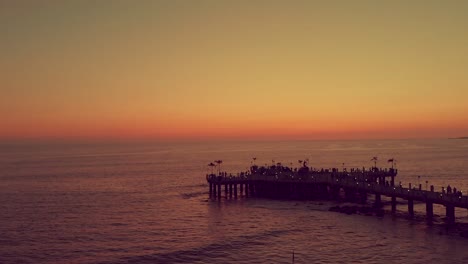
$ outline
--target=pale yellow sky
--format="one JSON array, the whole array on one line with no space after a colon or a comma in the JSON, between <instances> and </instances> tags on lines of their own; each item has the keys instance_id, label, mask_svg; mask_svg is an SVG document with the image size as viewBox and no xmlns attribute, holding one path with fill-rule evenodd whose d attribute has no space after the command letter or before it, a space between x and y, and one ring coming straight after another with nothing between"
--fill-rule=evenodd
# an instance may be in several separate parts
<instances>
[{"instance_id":1,"label":"pale yellow sky","mask_svg":"<svg viewBox=\"0 0 468 264\"><path fill-rule=\"evenodd\" d=\"M243 137L334 138L442 137L468 135L468 16L468 1L128 1L47 1L43 3L23 1L19 3L0 3L0 32L2 39L0 46L0 76L2 95L0 99L0 138L94 137L169 138Z\"/></svg>"}]
</instances>

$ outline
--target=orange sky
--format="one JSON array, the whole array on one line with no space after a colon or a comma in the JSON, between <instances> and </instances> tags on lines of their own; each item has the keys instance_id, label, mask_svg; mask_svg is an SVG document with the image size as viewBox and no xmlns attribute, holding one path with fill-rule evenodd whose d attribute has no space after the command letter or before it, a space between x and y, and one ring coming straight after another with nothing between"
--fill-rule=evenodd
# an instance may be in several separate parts
<instances>
[{"instance_id":1,"label":"orange sky","mask_svg":"<svg viewBox=\"0 0 468 264\"><path fill-rule=\"evenodd\" d=\"M371 1L323 1L198 1L188 2L166 1L145 1L133 2L116 0L111 2L64 1L0 3L0 32L2 36L0 68L0 139L43 138L153 138L157 139L200 138L256 138L319 139L451 137L468 135L468 10L468 3L460 1L394 1L386 3Z\"/></svg>"}]
</instances>

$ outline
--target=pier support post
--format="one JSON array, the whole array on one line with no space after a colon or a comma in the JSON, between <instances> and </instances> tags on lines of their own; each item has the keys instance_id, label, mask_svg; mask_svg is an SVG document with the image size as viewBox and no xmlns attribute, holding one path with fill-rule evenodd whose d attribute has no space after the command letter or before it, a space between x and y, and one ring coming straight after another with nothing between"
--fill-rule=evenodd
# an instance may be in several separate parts
<instances>
[{"instance_id":1,"label":"pier support post","mask_svg":"<svg viewBox=\"0 0 468 264\"><path fill-rule=\"evenodd\" d=\"M265 192L265 188L266 189L268 184L263 182L261 183L257 183L256 186L256 195L259 197L264 197Z\"/></svg>"},{"instance_id":2,"label":"pier support post","mask_svg":"<svg viewBox=\"0 0 468 264\"><path fill-rule=\"evenodd\" d=\"M304 194L304 184L300 183L297 183L299 184L295 184L297 185L296 192L297 193L296 197L301 200L304 199L305 195Z\"/></svg>"},{"instance_id":3,"label":"pier support post","mask_svg":"<svg viewBox=\"0 0 468 264\"><path fill-rule=\"evenodd\" d=\"M242 197L243 193L243 183L240 183L240 194Z\"/></svg>"},{"instance_id":4,"label":"pier support post","mask_svg":"<svg viewBox=\"0 0 468 264\"><path fill-rule=\"evenodd\" d=\"M237 198L237 183L235 183L234 186L234 197Z\"/></svg>"},{"instance_id":5,"label":"pier support post","mask_svg":"<svg viewBox=\"0 0 468 264\"><path fill-rule=\"evenodd\" d=\"M396 211L396 196L392 196L391 198L391 202L392 212L395 213Z\"/></svg>"},{"instance_id":6,"label":"pier support post","mask_svg":"<svg viewBox=\"0 0 468 264\"><path fill-rule=\"evenodd\" d=\"M218 198L221 198L221 184L219 183L217 187L218 187Z\"/></svg>"},{"instance_id":7,"label":"pier support post","mask_svg":"<svg viewBox=\"0 0 468 264\"><path fill-rule=\"evenodd\" d=\"M335 200L339 200L340 188L338 187L333 186L329 186L331 198Z\"/></svg>"},{"instance_id":8,"label":"pier support post","mask_svg":"<svg viewBox=\"0 0 468 264\"><path fill-rule=\"evenodd\" d=\"M228 184L224 184L225 196L225 198L227 198L228 192Z\"/></svg>"},{"instance_id":9,"label":"pier support post","mask_svg":"<svg viewBox=\"0 0 468 264\"><path fill-rule=\"evenodd\" d=\"M450 205L446 205L446 214L447 222L450 223L454 223L455 221L455 210L454 206Z\"/></svg>"},{"instance_id":10,"label":"pier support post","mask_svg":"<svg viewBox=\"0 0 468 264\"><path fill-rule=\"evenodd\" d=\"M355 192L351 189L346 188L344 191L345 191L345 197L347 201L354 201L355 199Z\"/></svg>"},{"instance_id":11,"label":"pier support post","mask_svg":"<svg viewBox=\"0 0 468 264\"><path fill-rule=\"evenodd\" d=\"M379 208L382 206L381 201L381 195L379 194L375 194L375 200L374 207Z\"/></svg>"},{"instance_id":12,"label":"pier support post","mask_svg":"<svg viewBox=\"0 0 468 264\"><path fill-rule=\"evenodd\" d=\"M314 195L314 186L313 184L309 184L308 189L308 199L313 199Z\"/></svg>"},{"instance_id":13,"label":"pier support post","mask_svg":"<svg viewBox=\"0 0 468 264\"><path fill-rule=\"evenodd\" d=\"M327 185L325 184L320 184L319 187L321 194L322 197L326 197L326 195L329 195L331 191L331 189L329 190Z\"/></svg>"},{"instance_id":14,"label":"pier support post","mask_svg":"<svg viewBox=\"0 0 468 264\"><path fill-rule=\"evenodd\" d=\"M360 200L362 204L365 204L367 201L367 192L363 191L362 190L359 194L360 196Z\"/></svg>"},{"instance_id":15,"label":"pier support post","mask_svg":"<svg viewBox=\"0 0 468 264\"><path fill-rule=\"evenodd\" d=\"M433 203L431 202L426 202L426 216L428 219L432 219L433 217Z\"/></svg>"},{"instance_id":16,"label":"pier support post","mask_svg":"<svg viewBox=\"0 0 468 264\"><path fill-rule=\"evenodd\" d=\"M213 185L210 181L209 186L209 196L210 198L213 197L213 190L212 189Z\"/></svg>"},{"instance_id":17,"label":"pier support post","mask_svg":"<svg viewBox=\"0 0 468 264\"><path fill-rule=\"evenodd\" d=\"M291 186L291 193L290 198L296 199L298 196L297 197L298 191L298 184L296 183L292 183Z\"/></svg>"},{"instance_id":18,"label":"pier support post","mask_svg":"<svg viewBox=\"0 0 468 264\"><path fill-rule=\"evenodd\" d=\"M413 199L408 199L408 212L411 217L415 216L414 215L414 204Z\"/></svg>"},{"instance_id":19,"label":"pier support post","mask_svg":"<svg viewBox=\"0 0 468 264\"><path fill-rule=\"evenodd\" d=\"M272 183L270 185L266 186L266 189L267 197L279 197L280 195L279 190L278 192L276 184Z\"/></svg>"},{"instance_id":20,"label":"pier support post","mask_svg":"<svg viewBox=\"0 0 468 264\"><path fill-rule=\"evenodd\" d=\"M255 195L255 184L251 183L250 185L249 183L250 195L253 196Z\"/></svg>"},{"instance_id":21,"label":"pier support post","mask_svg":"<svg viewBox=\"0 0 468 264\"><path fill-rule=\"evenodd\" d=\"M229 185L229 195L231 199L233 195L233 187L231 182Z\"/></svg>"}]
</instances>

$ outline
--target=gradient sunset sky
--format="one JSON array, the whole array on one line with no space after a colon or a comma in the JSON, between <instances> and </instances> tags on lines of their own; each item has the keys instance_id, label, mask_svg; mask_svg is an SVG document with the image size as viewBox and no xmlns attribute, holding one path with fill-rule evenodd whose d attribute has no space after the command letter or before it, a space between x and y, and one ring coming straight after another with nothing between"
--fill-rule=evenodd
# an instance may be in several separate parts
<instances>
[{"instance_id":1,"label":"gradient sunset sky","mask_svg":"<svg viewBox=\"0 0 468 264\"><path fill-rule=\"evenodd\" d=\"M0 139L100 138L187 139L225 138L320 139L447 137L468 136L468 1L243 1L143 1L12 1L0 2Z\"/></svg>"}]
</instances>

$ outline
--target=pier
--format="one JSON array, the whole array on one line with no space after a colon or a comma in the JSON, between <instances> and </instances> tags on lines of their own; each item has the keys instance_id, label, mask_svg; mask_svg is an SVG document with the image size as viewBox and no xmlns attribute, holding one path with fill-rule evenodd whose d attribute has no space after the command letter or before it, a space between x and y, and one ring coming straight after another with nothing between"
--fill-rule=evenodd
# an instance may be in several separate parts
<instances>
[{"instance_id":1,"label":"pier","mask_svg":"<svg viewBox=\"0 0 468 264\"><path fill-rule=\"evenodd\" d=\"M398 171L392 168L384 169L375 167L367 169L344 169L340 170L336 168L328 169L312 169L306 166L294 169L279 165L265 167L252 166L249 171L234 175L221 172L217 174L207 174L206 179L209 185L210 197L220 199L222 195L222 188L224 188L224 198L236 198L241 195L277 199L299 199L303 200L320 199L338 199L344 194L346 200L354 202L366 203L368 196L374 197L374 208L382 207L382 196L390 197L392 212L396 212L396 198L406 199L409 216L414 216L414 202L419 201L426 204L426 215L429 220L433 218L433 204L445 205L447 222L453 223L455 219L455 207L468 208L468 196L464 196L460 191L449 189L438 192L434 191L434 186L430 185L430 190L422 190L421 185L412 187L410 183L407 189L400 184L395 185L395 178Z\"/></svg>"}]
</instances>

